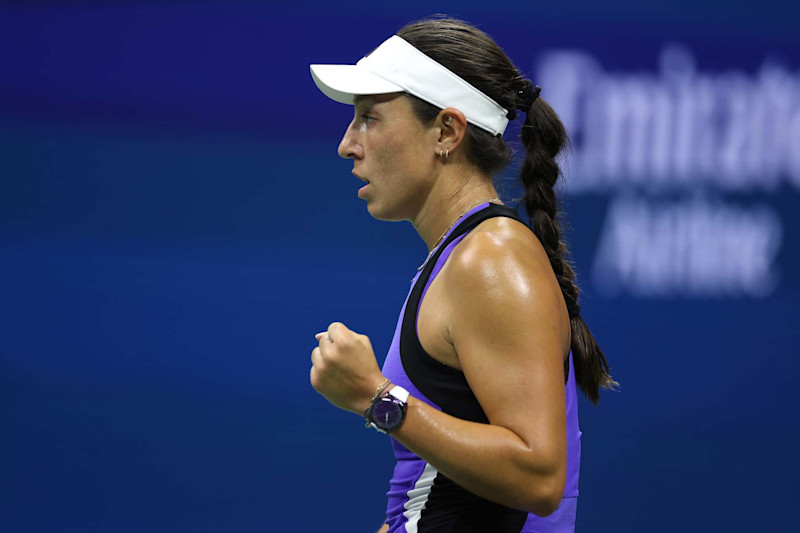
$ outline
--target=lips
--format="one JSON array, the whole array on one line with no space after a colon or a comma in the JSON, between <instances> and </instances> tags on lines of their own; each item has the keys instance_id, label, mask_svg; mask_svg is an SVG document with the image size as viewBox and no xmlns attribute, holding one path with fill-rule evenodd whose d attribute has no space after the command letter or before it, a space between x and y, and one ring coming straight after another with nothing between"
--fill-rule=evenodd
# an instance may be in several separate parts
<instances>
[{"instance_id":1,"label":"lips","mask_svg":"<svg viewBox=\"0 0 800 533\"><path fill-rule=\"evenodd\" d=\"M367 183L370 181L360 176L354 171L353 170L353 175L359 179Z\"/></svg>"}]
</instances>

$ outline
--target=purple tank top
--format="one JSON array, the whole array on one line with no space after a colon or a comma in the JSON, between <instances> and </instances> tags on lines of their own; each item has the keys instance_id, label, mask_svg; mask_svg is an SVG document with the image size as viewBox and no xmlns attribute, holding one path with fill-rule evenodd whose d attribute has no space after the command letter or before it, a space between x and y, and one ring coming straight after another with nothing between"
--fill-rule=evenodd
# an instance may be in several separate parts
<instances>
[{"instance_id":1,"label":"purple tank top","mask_svg":"<svg viewBox=\"0 0 800 533\"><path fill-rule=\"evenodd\" d=\"M507 508L480 498L466 491L441 474L436 469L392 438L392 446L397 461L388 493L387 518L390 533L398 532L419 533L447 530L468 532L468 531L565 533L574 531L577 502L580 455L580 436L576 387L571 351L568 360L568 377L565 387L567 434L567 477L562 502L554 513L546 517ZM431 282L442 268L453 249L478 223L494 216L508 216L524 223L512 208L486 202L464 214L448 232L427 266L415 276L400 313L394 336L383 367L383 374L394 383L407 389L412 396L454 416L479 422L488 422L460 372L437 362L424 351L419 343L416 325L419 308ZM428 276L420 292L417 281ZM417 299L415 309L407 309L409 302ZM420 389L440 400L435 402ZM432 374L438 374L433 380L427 378Z\"/></svg>"}]
</instances>

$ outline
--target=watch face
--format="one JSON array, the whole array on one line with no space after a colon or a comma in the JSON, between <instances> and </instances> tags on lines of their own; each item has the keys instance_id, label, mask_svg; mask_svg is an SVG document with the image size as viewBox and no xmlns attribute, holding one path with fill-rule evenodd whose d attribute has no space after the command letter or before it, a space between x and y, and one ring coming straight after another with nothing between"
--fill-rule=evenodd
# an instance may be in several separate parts
<instances>
[{"instance_id":1,"label":"watch face","mask_svg":"<svg viewBox=\"0 0 800 533\"><path fill-rule=\"evenodd\" d=\"M402 407L394 402L392 398L384 398L375 404L372 411L372 419L379 427L383 428L392 429L402 421L403 415Z\"/></svg>"}]
</instances>

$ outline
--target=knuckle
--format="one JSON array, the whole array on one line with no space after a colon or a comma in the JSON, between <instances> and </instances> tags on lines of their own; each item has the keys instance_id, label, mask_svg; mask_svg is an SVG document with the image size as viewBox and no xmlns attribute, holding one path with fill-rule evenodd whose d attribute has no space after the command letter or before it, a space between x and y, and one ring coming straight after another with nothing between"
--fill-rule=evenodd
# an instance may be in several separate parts
<instances>
[{"instance_id":1,"label":"knuckle","mask_svg":"<svg viewBox=\"0 0 800 533\"><path fill-rule=\"evenodd\" d=\"M371 342L368 336L363 334L358 336L358 340L360 345L365 348L371 348Z\"/></svg>"}]
</instances>

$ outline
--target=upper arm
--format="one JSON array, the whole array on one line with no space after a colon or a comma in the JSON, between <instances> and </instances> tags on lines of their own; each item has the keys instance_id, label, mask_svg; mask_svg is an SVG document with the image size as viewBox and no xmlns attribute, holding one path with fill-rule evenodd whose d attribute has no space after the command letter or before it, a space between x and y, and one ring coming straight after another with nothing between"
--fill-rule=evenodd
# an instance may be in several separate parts
<instances>
[{"instance_id":1,"label":"upper arm","mask_svg":"<svg viewBox=\"0 0 800 533\"><path fill-rule=\"evenodd\" d=\"M560 288L544 251L536 239L480 233L475 235L467 247L452 256L446 284L452 311L449 326L449 333L466 379L491 423L507 428L517 434L537 456L555 469L564 469L566 460L566 416L563 363L569 340L569 322Z\"/></svg>"}]
</instances>

